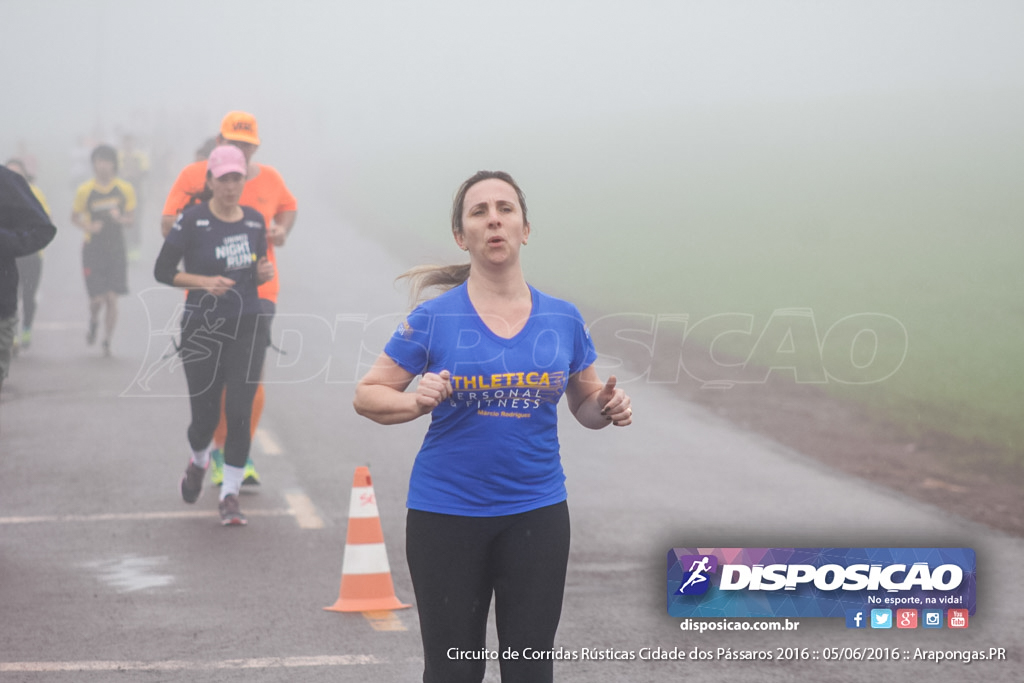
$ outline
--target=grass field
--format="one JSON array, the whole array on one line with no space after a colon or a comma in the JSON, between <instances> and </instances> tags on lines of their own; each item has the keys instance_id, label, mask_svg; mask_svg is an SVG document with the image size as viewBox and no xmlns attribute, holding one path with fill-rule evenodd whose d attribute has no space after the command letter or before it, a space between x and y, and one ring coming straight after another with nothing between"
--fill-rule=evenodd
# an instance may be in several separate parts
<instances>
[{"instance_id":1,"label":"grass field","mask_svg":"<svg viewBox=\"0 0 1024 683\"><path fill-rule=\"evenodd\" d=\"M1024 110L1022 93L932 94L877 99L724 107L716 111L650 115L509 133L493 139L426 143L399 156L368 163L349 190L352 206L389 241L409 234L432 242L454 262L461 255L448 245L447 210L456 185L478 168L505 168L520 180L527 194L534 235L524 257L529 279L546 289L605 311L688 314L693 335L705 334L696 321L726 313L752 315L752 334L721 338L716 348L762 363L815 367L838 369L865 366L858 379L890 365L895 371L880 381L857 385L830 380L823 386L901 425L909 436L940 432L991 446L1007 460L1024 465L1024 267ZM752 347L776 310L793 308L809 310L819 342L832 325L845 318L892 322L874 344L870 334L820 348L807 333ZM380 186L402 189L400 205L380 194Z\"/></svg>"}]
</instances>

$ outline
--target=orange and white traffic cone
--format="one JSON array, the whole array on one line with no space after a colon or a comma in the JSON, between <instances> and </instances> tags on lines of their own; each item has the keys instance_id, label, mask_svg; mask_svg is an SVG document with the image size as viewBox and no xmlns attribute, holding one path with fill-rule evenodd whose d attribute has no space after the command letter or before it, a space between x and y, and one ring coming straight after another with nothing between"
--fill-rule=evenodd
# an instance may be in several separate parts
<instances>
[{"instance_id":1,"label":"orange and white traffic cone","mask_svg":"<svg viewBox=\"0 0 1024 683\"><path fill-rule=\"evenodd\" d=\"M375 496L368 467L358 467L355 472L351 497L349 519L338 602L324 610L340 612L357 612L401 609L411 607L399 601L395 594Z\"/></svg>"}]
</instances>

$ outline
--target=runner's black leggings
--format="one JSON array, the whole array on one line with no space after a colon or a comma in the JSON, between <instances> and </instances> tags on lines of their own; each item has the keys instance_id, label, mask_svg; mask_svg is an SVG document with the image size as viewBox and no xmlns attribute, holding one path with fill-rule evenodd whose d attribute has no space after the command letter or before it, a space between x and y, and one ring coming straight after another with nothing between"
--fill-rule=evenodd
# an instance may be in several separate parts
<instances>
[{"instance_id":1,"label":"runner's black leggings","mask_svg":"<svg viewBox=\"0 0 1024 683\"><path fill-rule=\"evenodd\" d=\"M188 439L193 450L203 450L210 444L220 417L220 402L223 391L225 397L225 412L227 423L227 435L224 448L224 460L226 464L240 468L245 466L251 443L250 427L253 399L261 378L269 331L269 317L262 315L242 315L225 328L211 333L201 325L187 325L183 328L180 352L189 390L192 418L188 431Z\"/></svg>"},{"instance_id":2,"label":"runner's black leggings","mask_svg":"<svg viewBox=\"0 0 1024 683\"><path fill-rule=\"evenodd\" d=\"M37 252L30 255L18 258L16 262L19 275L19 285L21 289L22 309L23 313L22 320L23 329L30 330L34 321L37 293L41 279L42 263L42 255Z\"/></svg>"},{"instance_id":3,"label":"runner's black leggings","mask_svg":"<svg viewBox=\"0 0 1024 683\"><path fill-rule=\"evenodd\" d=\"M458 652L479 652L486 647L486 627L492 592L494 596L499 655L508 648L519 652L519 659L499 659L502 683L542 683L553 680L552 659L523 659L523 649L551 652L561 612L570 538L568 506L564 502L515 515L495 517L474 517L447 515L414 510L408 510L406 550L419 613L425 660L423 683L479 683L485 675L486 660L459 658Z\"/></svg>"}]
</instances>

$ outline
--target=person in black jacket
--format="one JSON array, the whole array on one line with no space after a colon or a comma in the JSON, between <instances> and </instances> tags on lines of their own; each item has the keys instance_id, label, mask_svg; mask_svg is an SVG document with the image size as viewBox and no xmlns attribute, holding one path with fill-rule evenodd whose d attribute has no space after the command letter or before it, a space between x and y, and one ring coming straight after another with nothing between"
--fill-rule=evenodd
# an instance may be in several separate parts
<instances>
[{"instance_id":1,"label":"person in black jacket","mask_svg":"<svg viewBox=\"0 0 1024 683\"><path fill-rule=\"evenodd\" d=\"M44 248L55 237L56 229L24 178L5 167L0 167L0 388L8 373L17 323L18 274L16 259Z\"/></svg>"}]
</instances>

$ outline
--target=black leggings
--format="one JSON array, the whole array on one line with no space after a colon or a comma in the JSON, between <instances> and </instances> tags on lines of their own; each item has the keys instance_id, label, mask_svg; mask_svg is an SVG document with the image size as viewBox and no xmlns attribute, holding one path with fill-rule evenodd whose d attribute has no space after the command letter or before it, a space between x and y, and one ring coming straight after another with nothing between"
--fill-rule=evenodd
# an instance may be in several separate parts
<instances>
[{"instance_id":1,"label":"black leggings","mask_svg":"<svg viewBox=\"0 0 1024 683\"><path fill-rule=\"evenodd\" d=\"M42 264L42 255L37 252L30 255L18 258L16 262L19 275L19 284L21 289L22 309L22 328L26 330L31 329L36 311L36 298L41 278Z\"/></svg>"},{"instance_id":2,"label":"black leggings","mask_svg":"<svg viewBox=\"0 0 1024 683\"><path fill-rule=\"evenodd\" d=\"M225 396L225 412L227 424L227 435L224 448L224 460L227 465L244 468L249 453L251 437L250 428L253 399L261 377L269 333L269 317L262 315L244 315L237 319L237 328L231 325L224 331L210 332L200 325L183 327L180 352L189 390L192 418L188 431L188 439L193 450L203 450L210 444L220 417L220 403L222 392Z\"/></svg>"},{"instance_id":3,"label":"black leggings","mask_svg":"<svg viewBox=\"0 0 1024 683\"><path fill-rule=\"evenodd\" d=\"M419 613L425 660L423 683L478 683L485 676L486 660L460 658L459 652L479 652L485 648L487 622L492 591L494 595L499 657L508 647L520 654L518 659L499 658L502 683L542 683L553 680L552 659L524 659L524 650L551 652L561 612L570 539L568 506L564 502L515 515L495 517L472 517L438 514L415 510L408 510L406 550Z\"/></svg>"}]
</instances>

